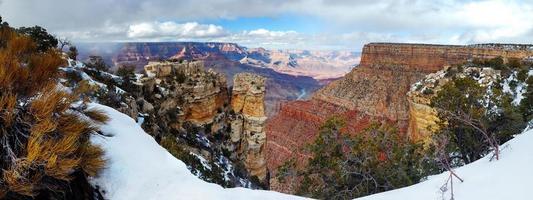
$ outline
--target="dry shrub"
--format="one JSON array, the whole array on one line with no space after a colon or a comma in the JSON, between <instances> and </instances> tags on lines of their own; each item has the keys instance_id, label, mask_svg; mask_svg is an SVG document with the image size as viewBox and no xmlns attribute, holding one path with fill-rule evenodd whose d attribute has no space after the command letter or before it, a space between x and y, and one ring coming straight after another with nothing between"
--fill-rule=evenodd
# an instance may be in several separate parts
<instances>
[{"instance_id":1,"label":"dry shrub","mask_svg":"<svg viewBox=\"0 0 533 200\"><path fill-rule=\"evenodd\" d=\"M57 85L58 67L65 63L54 48L44 52L37 51L32 39L22 35L18 35L9 28L2 27L0 33L0 77L0 198L13 199L51 198L54 194L59 194L60 198L70 198L74 195L84 196L89 200L95 196L89 191L85 194L72 194L74 179L87 181L87 176L96 176L105 164L102 149L90 143L90 135L98 132L98 127L94 124L107 122L108 118L103 112L96 110L87 110L85 104L73 104L79 100L80 91L70 92L64 91Z\"/></svg>"}]
</instances>

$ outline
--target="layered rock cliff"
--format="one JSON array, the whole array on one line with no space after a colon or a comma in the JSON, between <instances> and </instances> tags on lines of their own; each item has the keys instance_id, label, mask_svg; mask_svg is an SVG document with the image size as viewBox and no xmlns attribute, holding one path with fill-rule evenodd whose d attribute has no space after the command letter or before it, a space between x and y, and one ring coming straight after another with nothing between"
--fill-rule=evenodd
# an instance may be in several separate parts
<instances>
[{"instance_id":1,"label":"layered rock cliff","mask_svg":"<svg viewBox=\"0 0 533 200\"><path fill-rule=\"evenodd\" d=\"M364 46L360 65L340 80L333 82L316 93L313 98L333 103L346 108L359 110L371 116L383 116L395 120L408 120L408 104L405 96L411 85L428 74L439 70L446 66L461 64L475 58L488 59L500 56L504 58L524 58L533 55L531 51L519 48L513 49L498 48L498 46L478 45L464 46L440 45L372 43Z\"/></svg>"},{"instance_id":2,"label":"layered rock cliff","mask_svg":"<svg viewBox=\"0 0 533 200\"><path fill-rule=\"evenodd\" d=\"M522 45L500 45L496 44L463 46L451 45L404 44L390 43L371 43L364 46L361 63L343 78L332 82L315 93L310 101L304 101L290 102L282 105L278 115L274 116L267 124L268 147L268 165L274 176L276 168L283 162L291 158L302 159L303 151L299 148L312 141L316 137L319 125L323 123L326 118L333 115L341 115L347 120L349 127L354 127L354 131L364 127L371 121L379 121L395 124L399 129L401 133L407 133L411 116L416 118L417 112L410 114L409 102L406 94L410 89L412 84L418 81L428 74L438 71L446 66L460 64L475 58L486 59L501 56L505 59L512 58L524 58L533 56L530 46ZM412 111L423 110L423 108L413 108Z\"/></svg>"},{"instance_id":3,"label":"layered rock cliff","mask_svg":"<svg viewBox=\"0 0 533 200\"><path fill-rule=\"evenodd\" d=\"M261 181L265 181L267 177L267 173L265 149L266 141L265 123L267 118L264 111L265 83L266 79L260 76L248 73L242 73L235 76L232 93L231 106L235 114L231 123L231 141L238 144L238 152L246 167L252 176L256 176Z\"/></svg>"},{"instance_id":4,"label":"layered rock cliff","mask_svg":"<svg viewBox=\"0 0 533 200\"><path fill-rule=\"evenodd\" d=\"M66 84L73 86L81 85L80 81L87 81L90 86L94 86L94 93L88 96L103 104L113 107L137 120L144 130L173 155L185 162L192 173L205 180L229 187L266 188L268 184L265 151L266 134L264 128L266 119L264 103L265 97L265 85L266 79L260 76L247 73L235 75L233 91L227 85L226 76L211 69L205 69L204 61L188 62L151 62L145 66L145 75L131 73L127 74L121 73L122 77L87 67L80 63L72 61L72 66L80 66L65 68L65 77Z\"/></svg>"},{"instance_id":5,"label":"layered rock cliff","mask_svg":"<svg viewBox=\"0 0 533 200\"><path fill-rule=\"evenodd\" d=\"M200 125L216 123L222 123L215 120L216 116L221 114L220 110L224 109L224 103L228 104L228 98L226 80L224 76L211 70L205 70L203 62L186 62L182 63L164 62L156 62L145 65L145 70L148 77L143 78L142 82L144 90L143 93L150 94L154 96L145 95L145 99L149 100L152 104L161 105L157 112L161 113L165 113L169 111L176 112L178 117L175 126L180 126L185 122L189 122L195 125Z\"/></svg>"},{"instance_id":6,"label":"layered rock cliff","mask_svg":"<svg viewBox=\"0 0 533 200\"><path fill-rule=\"evenodd\" d=\"M228 85L232 84L233 76L237 73L246 72L258 74L269 79L266 84L269 89L266 94L266 112L269 117L276 113L276 102L308 98L311 94L324 84L316 79L322 80L326 78L338 78L346 73L359 62L360 53L337 51L324 51L268 50L261 48L249 49L233 43L167 42L150 43L145 41L136 43L86 43L79 46L80 60L84 60L91 55L101 55L107 63L117 65L136 65L139 73L143 67L151 61L157 61L167 59L204 61L206 67L227 75Z\"/></svg>"}]
</instances>

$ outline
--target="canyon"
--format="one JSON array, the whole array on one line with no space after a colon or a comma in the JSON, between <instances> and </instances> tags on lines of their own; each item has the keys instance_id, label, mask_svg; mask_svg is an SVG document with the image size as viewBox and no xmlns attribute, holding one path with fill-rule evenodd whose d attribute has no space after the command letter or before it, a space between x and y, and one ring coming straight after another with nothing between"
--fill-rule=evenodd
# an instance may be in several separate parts
<instances>
[{"instance_id":1,"label":"canyon","mask_svg":"<svg viewBox=\"0 0 533 200\"><path fill-rule=\"evenodd\" d=\"M277 72L287 74L298 76L306 76L311 77L317 80L321 80L341 77L348 72L358 63L359 63L360 57L359 53L347 51L320 51L298 50L266 50L262 48L253 48L248 50L249 53L243 58L239 62L243 64L247 64L253 66L273 69Z\"/></svg>"},{"instance_id":2,"label":"canyon","mask_svg":"<svg viewBox=\"0 0 533 200\"><path fill-rule=\"evenodd\" d=\"M216 61L224 60L237 62L251 67L268 68L280 73L296 76L307 76L318 80L342 77L360 62L360 53L348 51L334 50L270 50L262 48L248 48L232 43L208 42L204 43L200 42L142 42L140 43L86 43L80 44L80 57L82 60L87 58L91 55L101 55L111 66L131 65L136 66L139 71L150 61L156 61L164 59Z\"/></svg>"},{"instance_id":3,"label":"canyon","mask_svg":"<svg viewBox=\"0 0 533 200\"><path fill-rule=\"evenodd\" d=\"M429 74L441 70L446 66L457 65L473 59L488 59L500 56L505 60L510 58L529 59L533 58L533 46L527 45L487 44L462 46L456 45L402 44L398 43L371 43L364 46L360 64L342 78L332 82L316 92L309 100L286 102L281 105L277 115L268 120L267 127L267 163L273 177L276 173L276 169L284 162L292 158L297 159L297 165L302 166L308 156L303 150L304 146L314 140L322 123L331 116L340 116L346 120L348 132L356 133L372 123L386 123L396 125L400 134L407 134L415 138L422 125L417 124L418 118L429 117L422 113L416 113L421 109L411 108L407 94L413 84ZM271 179L271 189L288 192L286 187Z\"/></svg>"},{"instance_id":4,"label":"canyon","mask_svg":"<svg viewBox=\"0 0 533 200\"><path fill-rule=\"evenodd\" d=\"M206 69L203 61L185 62L180 63L172 62L151 62L144 67L147 77L142 78L143 88L148 89L143 92L145 100L156 106L155 112L147 113L151 118L147 118L142 126L147 130L162 130L151 132L181 131L187 134L205 134L209 142L205 146L215 145L232 153L230 159L237 163L242 162L250 175L257 177L259 181L265 182L267 178L267 173L265 151L266 134L264 129L266 118L264 110L265 83L266 79L258 75L247 73L239 73L234 76L231 97L229 94L225 76L211 69ZM211 158L216 155L197 150L204 158ZM227 140L218 141L208 138L229 136ZM177 115L176 117L166 118L164 113ZM203 133L196 131L204 129ZM164 138L165 133L161 133Z\"/></svg>"},{"instance_id":5,"label":"canyon","mask_svg":"<svg viewBox=\"0 0 533 200\"><path fill-rule=\"evenodd\" d=\"M131 70L129 75L118 76L89 67L80 62L68 59L69 66L62 68L63 85L74 87L87 83L90 89L87 93L97 101L127 115L133 119L164 148L175 157L185 162L192 173L207 181L230 187L268 188L268 172L266 164L266 134L265 129L266 119L265 104L266 78L255 74L247 73L237 73L232 80L233 87L228 87L225 75L206 68L204 61L190 61L173 62L169 61L149 62L144 68L145 75L135 75Z\"/></svg>"},{"instance_id":6,"label":"canyon","mask_svg":"<svg viewBox=\"0 0 533 200\"><path fill-rule=\"evenodd\" d=\"M206 67L226 75L227 84L231 87L234 74L242 72L255 73L267 78L266 84L268 88L265 99L266 115L270 117L279 109L279 102L301 99L307 99L315 91L327 83L340 77L351 70L359 62L360 54L356 52L342 51L316 51L294 50L269 50L262 48L246 48L233 43L203 42L140 42L138 43L83 43L78 46L80 54L80 60L85 60L94 55L101 56L115 71L118 66L135 66L138 73L142 72L144 66L150 62L170 59L191 61L195 60L204 61Z\"/></svg>"}]
</instances>

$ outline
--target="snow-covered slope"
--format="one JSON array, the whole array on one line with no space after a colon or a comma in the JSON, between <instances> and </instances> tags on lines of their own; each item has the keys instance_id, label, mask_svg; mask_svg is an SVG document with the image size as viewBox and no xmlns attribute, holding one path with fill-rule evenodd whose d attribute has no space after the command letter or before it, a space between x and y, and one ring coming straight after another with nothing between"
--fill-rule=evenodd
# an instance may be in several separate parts
<instances>
[{"instance_id":1,"label":"snow-covered slope","mask_svg":"<svg viewBox=\"0 0 533 200\"><path fill-rule=\"evenodd\" d=\"M111 137L95 136L91 139L95 143L101 145L106 152L106 157L108 164L99 178L92 180L93 184L97 185L105 192L104 196L108 199L115 200L156 199L160 200L199 199L303 199L300 197L287 195L270 191L253 190L241 188L225 189L218 185L204 182L189 172L184 163L174 157L161 147L129 117L111 108L97 104L93 104L89 106L103 110L110 116L111 121L101 127L104 134L112 135ZM454 196L456 200L499 200L503 199L524 200L531 199L531 187L530 180L533 180L533 129L517 136L502 146L500 160L489 161L489 156L467 165L454 170L464 180L463 184L454 178ZM450 175L446 172L439 175L432 176L424 182L411 186L391 191L360 198L360 200L433 200L450 199L449 184L446 192L440 191Z\"/></svg>"},{"instance_id":2,"label":"snow-covered slope","mask_svg":"<svg viewBox=\"0 0 533 200\"><path fill-rule=\"evenodd\" d=\"M454 179L454 200L528 200L533 199L531 180L533 180L533 130L530 130L517 136L502 146L500 160L496 160L490 161L490 155L477 161L462 167L455 169L455 172L465 181L461 183L456 179ZM450 188L448 184L448 191L443 193L440 189L445 183L450 173L446 172L442 174L433 176L421 183L411 186L387 192L377 194L357 199L361 200L446 200L450 199Z\"/></svg>"},{"instance_id":3,"label":"snow-covered slope","mask_svg":"<svg viewBox=\"0 0 533 200\"><path fill-rule=\"evenodd\" d=\"M141 199L174 200L185 199L189 200L202 199L279 199L303 199L300 197L292 196L270 191L264 191L239 188L225 189L218 185L205 182L190 173L185 164L177 159L156 143L154 139L143 131L141 127L131 118L111 108L93 103L90 107L101 109L109 115L110 121L101 127L102 132L112 137L94 136L92 142L98 144L105 150L108 163L99 178L91 181L105 192L104 198L114 200L132 200Z\"/></svg>"}]
</instances>

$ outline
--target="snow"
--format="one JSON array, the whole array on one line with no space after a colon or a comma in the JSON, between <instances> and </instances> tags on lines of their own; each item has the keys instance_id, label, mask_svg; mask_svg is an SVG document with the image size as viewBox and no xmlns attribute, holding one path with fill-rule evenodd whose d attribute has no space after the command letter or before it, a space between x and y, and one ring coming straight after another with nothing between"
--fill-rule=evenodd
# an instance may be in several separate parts
<instances>
[{"instance_id":1,"label":"snow","mask_svg":"<svg viewBox=\"0 0 533 200\"><path fill-rule=\"evenodd\" d=\"M138 116L137 119L137 123L140 127L144 122L144 120L145 118L141 116Z\"/></svg>"},{"instance_id":2,"label":"snow","mask_svg":"<svg viewBox=\"0 0 533 200\"><path fill-rule=\"evenodd\" d=\"M207 169L211 170L212 168L208 161L202 156L192 152L189 153L194 156L199 160L200 160L201 164Z\"/></svg>"},{"instance_id":3,"label":"snow","mask_svg":"<svg viewBox=\"0 0 533 200\"><path fill-rule=\"evenodd\" d=\"M524 100L524 95L527 90L527 84L523 82L517 80L517 72L513 72L508 78L504 80L503 85L503 92L513 95L513 102L512 100L513 105L519 105L522 100L523 98ZM510 87L511 82L513 82L517 83L516 87L514 89ZM528 71L528 76L530 76L531 72L532 71Z\"/></svg>"},{"instance_id":4,"label":"snow","mask_svg":"<svg viewBox=\"0 0 533 200\"><path fill-rule=\"evenodd\" d=\"M111 137L101 136L94 136L91 141L105 149L108 164L99 177L90 181L105 191L104 198L114 200L157 199L165 200L186 199L303 199L303 198L270 191L254 190L242 188L225 189L218 185L202 181L189 172L185 164L171 155L163 148L156 143L152 137L145 133L135 121L127 116L111 108L93 103L90 107L104 110L110 117L110 122L101 126L102 132ZM531 198L529 180L533 180L533 152L533 130L529 130L502 145L500 160L490 161L490 155L477 161L454 170L465 181L461 183L454 178L454 199L459 200L469 200L473 199L494 200L508 199L519 200L526 200ZM449 186L447 192L442 193L441 188L449 176L448 171L438 175L431 176L424 182L408 187L364 197L357 200L395 200L399 199L420 200L433 200L450 199Z\"/></svg>"},{"instance_id":5,"label":"snow","mask_svg":"<svg viewBox=\"0 0 533 200\"><path fill-rule=\"evenodd\" d=\"M521 200L527 200L531 199L531 185L530 180L533 180L533 130L529 130L522 134L518 135L513 139L502 145L501 150L500 160L489 161L492 154L472 163L458 168L454 170L465 182L461 183L456 179L454 179L454 199L459 200L472 200L476 199L485 200L500 200L504 199ZM357 199L360 200L397 200L401 199L416 200L432 200L451 199L448 185L448 192L442 193L441 188L445 183L449 175L448 171L444 173L430 177L424 182L403 188Z\"/></svg>"},{"instance_id":6,"label":"snow","mask_svg":"<svg viewBox=\"0 0 533 200\"><path fill-rule=\"evenodd\" d=\"M69 58L68 60L67 58L67 63L70 65L63 67L58 68L66 72L70 72L75 71L80 75L82 79L87 81L90 85L94 86L95 85L102 89L107 90L107 86L104 84L92 79L93 78L83 71L78 69L86 68L86 67L82 62L73 60ZM108 75L113 77L117 77L117 76L107 73Z\"/></svg>"},{"instance_id":7,"label":"snow","mask_svg":"<svg viewBox=\"0 0 533 200\"><path fill-rule=\"evenodd\" d=\"M105 151L105 157L108 161L107 165L99 177L90 181L98 186L105 192L104 197L111 200L130 200L143 199L172 200L185 199L189 200L202 199L287 199L304 199L301 197L293 196L271 191L254 190L242 188L225 189L218 185L202 181L189 172L185 164L177 159L156 143L154 139L146 133L142 129L133 119L111 108L93 103L89 107L100 109L108 114L110 121L100 127L103 133L111 136L95 136L91 138L92 142L102 147Z\"/></svg>"}]
</instances>

